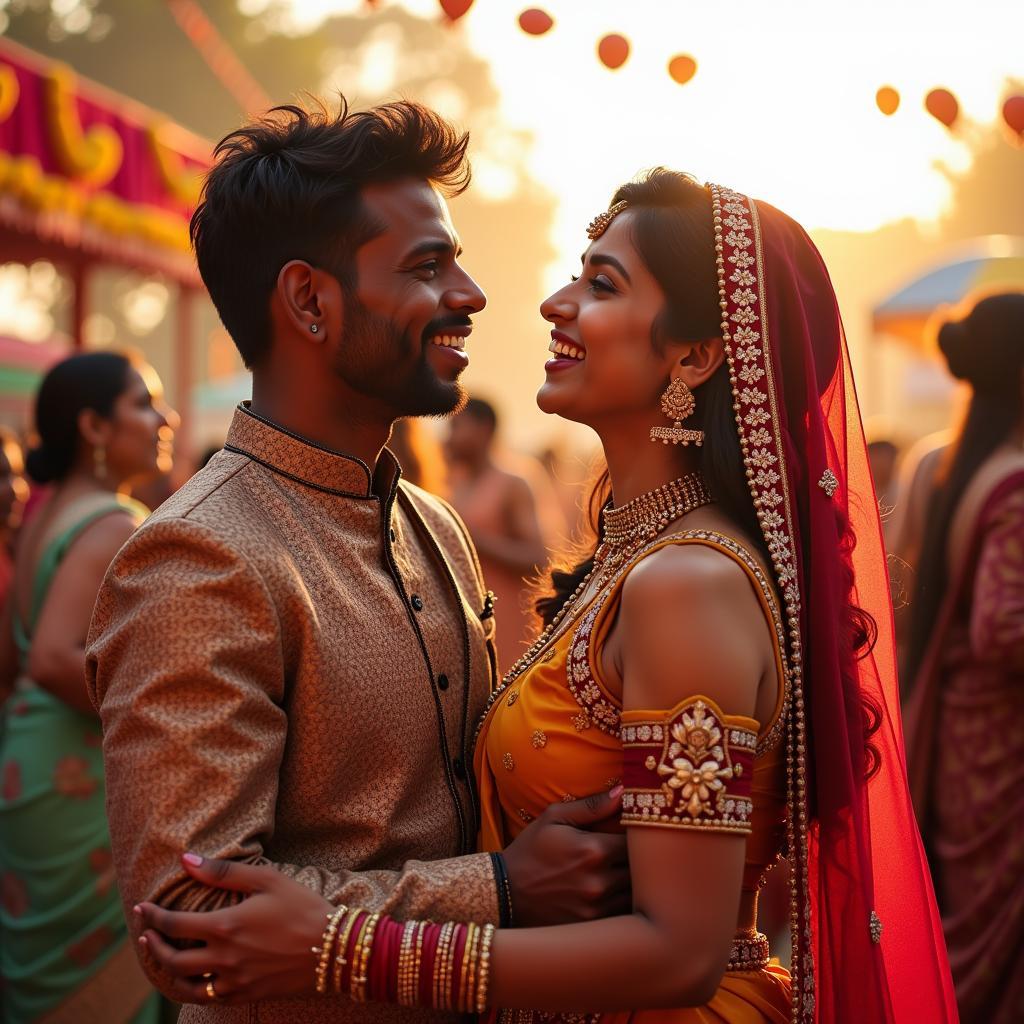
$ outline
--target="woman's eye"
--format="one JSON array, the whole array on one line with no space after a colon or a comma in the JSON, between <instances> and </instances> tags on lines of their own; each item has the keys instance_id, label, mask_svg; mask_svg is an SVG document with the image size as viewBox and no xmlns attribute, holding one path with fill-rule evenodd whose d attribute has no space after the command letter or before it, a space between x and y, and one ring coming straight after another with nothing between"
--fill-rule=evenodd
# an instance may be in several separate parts
<instances>
[{"instance_id":1,"label":"woman's eye","mask_svg":"<svg viewBox=\"0 0 1024 1024\"><path fill-rule=\"evenodd\" d=\"M607 278L599 276L588 279L588 283L592 291L597 292L615 292L615 288Z\"/></svg>"}]
</instances>

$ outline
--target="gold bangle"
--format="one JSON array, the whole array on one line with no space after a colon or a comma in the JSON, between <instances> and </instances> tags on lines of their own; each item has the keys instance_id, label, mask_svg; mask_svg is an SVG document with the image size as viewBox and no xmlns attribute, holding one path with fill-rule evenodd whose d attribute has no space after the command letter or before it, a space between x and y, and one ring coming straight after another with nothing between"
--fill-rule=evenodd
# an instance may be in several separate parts
<instances>
[{"instance_id":1,"label":"gold bangle","mask_svg":"<svg viewBox=\"0 0 1024 1024\"><path fill-rule=\"evenodd\" d=\"M360 981L359 967L364 937L372 915L369 911L364 911L355 940L350 968L348 996L354 1001L358 1001L358 996Z\"/></svg>"},{"instance_id":2,"label":"gold bangle","mask_svg":"<svg viewBox=\"0 0 1024 1024\"><path fill-rule=\"evenodd\" d=\"M435 1009L442 1009L443 980L444 970L444 961L449 940L454 927L454 922L447 922L442 926L435 954L433 974L433 1005Z\"/></svg>"},{"instance_id":3,"label":"gold bangle","mask_svg":"<svg viewBox=\"0 0 1024 1024\"><path fill-rule=\"evenodd\" d=\"M457 954L458 940L464 926L457 924L454 927L446 961L445 982L445 990L444 997L446 1010L452 1010L454 1006L454 971Z\"/></svg>"},{"instance_id":4,"label":"gold bangle","mask_svg":"<svg viewBox=\"0 0 1024 1024\"><path fill-rule=\"evenodd\" d=\"M476 997L476 1012L481 1015L486 1012L487 1004L491 948L495 931L494 925L489 923L484 926L480 955L478 979Z\"/></svg>"},{"instance_id":5,"label":"gold bangle","mask_svg":"<svg viewBox=\"0 0 1024 1024\"><path fill-rule=\"evenodd\" d=\"M460 996L460 1012L471 1013L475 1005L473 997L473 983L475 960L475 948L480 929L478 925L471 923L466 926L468 930L462 970L462 982Z\"/></svg>"},{"instance_id":6,"label":"gold bangle","mask_svg":"<svg viewBox=\"0 0 1024 1024\"><path fill-rule=\"evenodd\" d=\"M413 941L416 929L416 921L409 921L404 924L400 949L398 967L398 975L396 988L399 1006L412 1006L411 994L411 974Z\"/></svg>"},{"instance_id":7,"label":"gold bangle","mask_svg":"<svg viewBox=\"0 0 1024 1024\"><path fill-rule=\"evenodd\" d=\"M420 977L422 965L422 956L425 932L428 926L428 922L424 921L419 923L416 939L413 963L413 977L412 981L413 987L413 1001L411 1005L418 1006L420 997Z\"/></svg>"},{"instance_id":8,"label":"gold bangle","mask_svg":"<svg viewBox=\"0 0 1024 1024\"><path fill-rule=\"evenodd\" d=\"M336 994L341 994L344 968L348 963L345 957L353 927L363 912L357 909L351 911L347 917L336 947L337 951L333 967L333 976L332 981L333 989Z\"/></svg>"},{"instance_id":9,"label":"gold bangle","mask_svg":"<svg viewBox=\"0 0 1024 1024\"><path fill-rule=\"evenodd\" d=\"M365 932L362 937L362 943L360 953L359 988L358 998L353 992L353 998L360 1002L366 1002L368 993L368 972L373 940L377 925L381 917L381 913L374 913L369 918Z\"/></svg>"},{"instance_id":10,"label":"gold bangle","mask_svg":"<svg viewBox=\"0 0 1024 1024\"><path fill-rule=\"evenodd\" d=\"M478 930L478 926L471 922L466 925L466 936L460 972L460 981L457 1008L458 1012L469 1012L469 981L472 962L472 952L476 934Z\"/></svg>"},{"instance_id":11,"label":"gold bangle","mask_svg":"<svg viewBox=\"0 0 1024 1024\"><path fill-rule=\"evenodd\" d=\"M342 918L347 912L347 908L343 905L327 916L328 923L322 936L320 947L312 947L312 951L319 956L318 962L315 972L317 994L323 995L326 991L327 977L330 961L338 926Z\"/></svg>"}]
</instances>

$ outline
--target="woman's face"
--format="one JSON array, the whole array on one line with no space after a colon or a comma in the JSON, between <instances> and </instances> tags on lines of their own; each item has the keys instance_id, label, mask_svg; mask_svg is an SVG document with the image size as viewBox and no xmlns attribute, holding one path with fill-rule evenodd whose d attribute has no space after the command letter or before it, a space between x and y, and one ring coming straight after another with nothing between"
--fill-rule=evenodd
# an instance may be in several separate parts
<instances>
[{"instance_id":1,"label":"woman's face","mask_svg":"<svg viewBox=\"0 0 1024 1024\"><path fill-rule=\"evenodd\" d=\"M109 421L105 451L109 477L119 482L148 478L171 469L173 435L180 421L176 412L164 404L162 386L158 376L150 366L129 369L127 386L115 402Z\"/></svg>"},{"instance_id":2,"label":"woman's face","mask_svg":"<svg viewBox=\"0 0 1024 1024\"><path fill-rule=\"evenodd\" d=\"M580 275L541 303L541 313L552 325L551 358L546 365L546 379L536 398L541 410L595 427L634 418L651 426L660 414L658 404L673 365L673 345L660 354L652 344L652 325L665 305L665 294L634 248L630 234L632 214L627 210L617 216L605 232L586 250Z\"/></svg>"}]
</instances>

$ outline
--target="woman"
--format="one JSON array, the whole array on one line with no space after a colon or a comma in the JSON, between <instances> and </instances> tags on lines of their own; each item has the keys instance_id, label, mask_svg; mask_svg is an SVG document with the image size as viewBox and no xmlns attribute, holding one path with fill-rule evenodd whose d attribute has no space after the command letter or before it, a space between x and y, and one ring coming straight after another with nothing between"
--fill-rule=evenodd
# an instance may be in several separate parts
<instances>
[{"instance_id":1,"label":"woman","mask_svg":"<svg viewBox=\"0 0 1024 1024\"><path fill-rule=\"evenodd\" d=\"M1021 901L1020 877L1024 854L1024 805L1017 790L1024 744L1024 365L1024 294L1001 294L981 299L963 320L945 323L939 333L939 344L953 375L971 384L972 400L936 493L921 552L913 604L909 657L908 734L912 793L932 867L962 1021L995 1024L1019 1020L1024 1002L1024 905Z\"/></svg>"},{"instance_id":2,"label":"woman","mask_svg":"<svg viewBox=\"0 0 1024 1024\"><path fill-rule=\"evenodd\" d=\"M190 1002L243 1001L312 989L409 1004L488 1009L502 1020L719 1022L948 1021L956 1019L933 901L904 777L881 537L835 299L819 255L800 227L772 208L673 172L659 170L618 190L609 209L593 222L581 276L544 302L554 354L538 399L542 409L593 426L604 446L612 489L599 494L601 544L589 560L556 581L546 632L507 676L484 721L476 749L485 849L498 849L554 800L607 787L622 798L633 890L633 913L594 922L533 930L394 923L351 908L335 908L263 868L185 856L186 870L205 883L254 893L240 906L200 916L137 908L148 929L141 938ZM756 888L783 845L792 861L793 977L774 964L756 925ZM175 951L156 931L205 941L204 948ZM867 615L856 606L868 607L881 628L871 653Z\"/></svg>"},{"instance_id":3,"label":"woman","mask_svg":"<svg viewBox=\"0 0 1024 1024\"><path fill-rule=\"evenodd\" d=\"M3 888L0 935L5 1022L148 1022L157 1020L160 1004L143 977L129 943L115 886L105 817L100 724L86 694L83 647L97 591L112 558L147 512L125 495L132 484L156 474L168 458L174 413L162 407L159 383L151 368L117 353L90 353L72 356L51 369L42 382L36 401L36 427L41 443L27 455L27 470L36 482L54 484L50 498L23 530L17 545L14 577L3 635L1 692L9 693L0 722L0 870Z\"/></svg>"}]
</instances>

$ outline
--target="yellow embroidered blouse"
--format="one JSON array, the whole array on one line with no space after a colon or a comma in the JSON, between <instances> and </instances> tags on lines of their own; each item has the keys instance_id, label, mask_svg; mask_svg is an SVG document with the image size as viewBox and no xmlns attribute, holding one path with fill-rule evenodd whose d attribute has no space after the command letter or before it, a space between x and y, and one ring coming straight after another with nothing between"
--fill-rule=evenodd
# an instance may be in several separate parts
<instances>
[{"instance_id":1,"label":"yellow embroidered blouse","mask_svg":"<svg viewBox=\"0 0 1024 1024\"><path fill-rule=\"evenodd\" d=\"M630 570L642 559L666 544L700 544L710 546L736 562L746 573L765 613L774 641L780 687L774 714L762 729L754 719L724 716L706 697L702 699L728 735L754 745L752 778L743 783L750 796L749 820L736 830L748 832L743 888L744 894L730 969L713 1001L702 1009L600 1015L605 1024L636 1019L687 1024L700 1022L785 1023L789 1014L788 974L776 966L739 969L744 956L756 957L757 942L750 944L756 928L756 889L783 844L786 799L783 735L785 698L784 631L776 597L758 562L730 537L706 531L688 531L649 544L552 640L547 649L494 701L477 741L476 766L481 802L481 850L500 851L538 814L555 801L568 801L611 787L623 779L623 735L638 743L645 723L655 721L650 711L622 711L621 702L606 686L600 675L600 653L615 620L623 583ZM624 824L639 824L644 800L626 780ZM550 1021L569 1019L565 1015L513 1013L500 1019ZM686 704L692 715L695 700L686 700L672 712L657 712L668 726ZM577 1022L598 1017L574 1015ZM648 767L656 770L656 761L647 760Z\"/></svg>"}]
</instances>

